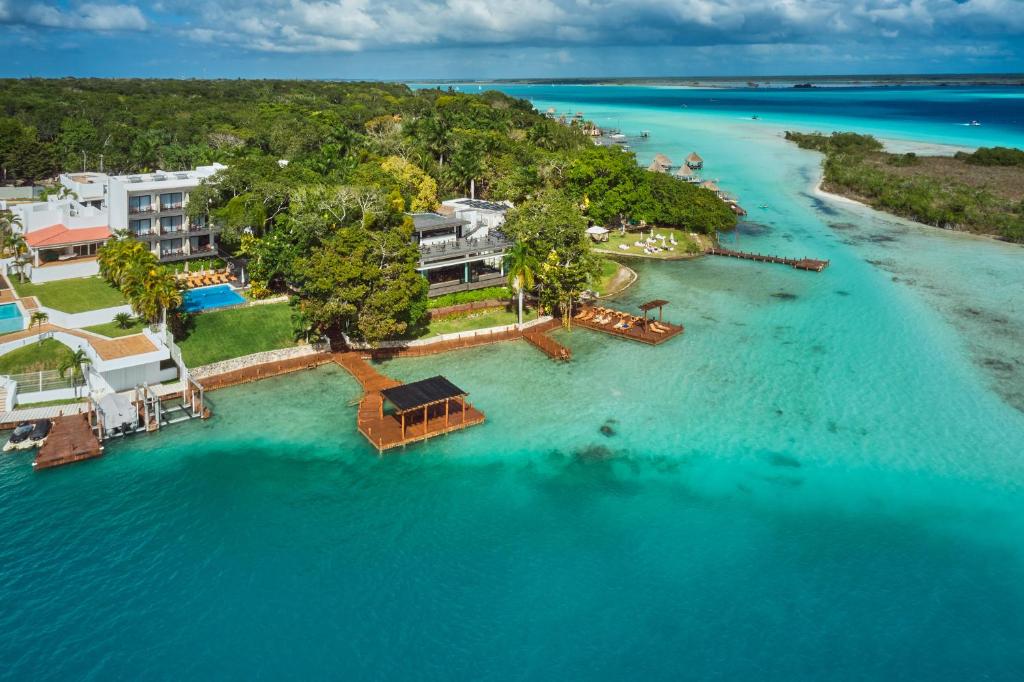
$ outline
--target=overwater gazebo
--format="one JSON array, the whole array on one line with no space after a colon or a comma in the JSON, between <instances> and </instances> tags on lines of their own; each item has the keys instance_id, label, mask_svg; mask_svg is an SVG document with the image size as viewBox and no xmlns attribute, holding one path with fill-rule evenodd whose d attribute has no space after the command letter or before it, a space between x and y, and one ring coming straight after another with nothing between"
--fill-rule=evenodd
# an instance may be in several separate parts
<instances>
[{"instance_id":1,"label":"overwater gazebo","mask_svg":"<svg viewBox=\"0 0 1024 682\"><path fill-rule=\"evenodd\" d=\"M671 160L667 156L662 153L657 153L654 157L650 166L649 165L649 170L656 172L666 172L671 168L672 164Z\"/></svg>"},{"instance_id":2,"label":"overwater gazebo","mask_svg":"<svg viewBox=\"0 0 1024 682\"><path fill-rule=\"evenodd\" d=\"M381 396L394 407L393 415L401 422L401 440L406 440L407 421L422 419L422 430L425 436L429 430L445 431L449 429L453 400L464 424L466 415L466 407L465 397L469 394L442 376L430 378L381 390ZM439 423L431 429L430 419L439 420L443 415L443 429Z\"/></svg>"},{"instance_id":3,"label":"overwater gazebo","mask_svg":"<svg viewBox=\"0 0 1024 682\"><path fill-rule=\"evenodd\" d=\"M696 170L702 168L704 163L702 157L695 152L691 152L686 158L686 165L690 168Z\"/></svg>"}]
</instances>

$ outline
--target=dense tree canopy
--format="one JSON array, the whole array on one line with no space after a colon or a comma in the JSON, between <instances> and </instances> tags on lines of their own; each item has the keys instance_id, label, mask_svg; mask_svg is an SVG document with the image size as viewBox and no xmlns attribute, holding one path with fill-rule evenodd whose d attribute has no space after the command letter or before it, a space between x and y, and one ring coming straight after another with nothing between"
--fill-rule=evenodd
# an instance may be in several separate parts
<instances>
[{"instance_id":1,"label":"dense tree canopy","mask_svg":"<svg viewBox=\"0 0 1024 682\"><path fill-rule=\"evenodd\" d=\"M424 323L426 282L416 273L417 255L404 212L434 210L443 198L467 194L516 203L508 227L538 262L537 281L542 300L549 308L564 307L588 285L598 266L583 232L589 221L611 225L622 219L675 226L708 233L734 226L736 218L711 192L639 168L632 153L594 145L577 125L565 126L537 114L530 103L494 91L470 95L448 90L413 90L401 84L277 81L49 80L0 80L0 173L9 181L29 183L52 177L57 171L104 167L110 173L178 170L216 161L228 166L190 194L188 213L194 218L207 215L221 228L220 245L247 259L254 296L284 291L294 296L298 331L305 336L342 333L373 341L414 333Z\"/></svg>"}]
</instances>

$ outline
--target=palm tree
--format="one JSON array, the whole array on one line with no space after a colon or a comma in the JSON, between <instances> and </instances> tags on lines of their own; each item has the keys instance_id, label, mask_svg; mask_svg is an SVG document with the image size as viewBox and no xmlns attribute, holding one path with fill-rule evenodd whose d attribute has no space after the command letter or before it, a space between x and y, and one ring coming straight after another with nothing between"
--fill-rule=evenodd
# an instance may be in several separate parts
<instances>
[{"instance_id":1,"label":"palm tree","mask_svg":"<svg viewBox=\"0 0 1024 682\"><path fill-rule=\"evenodd\" d=\"M518 294L518 324L522 328L523 320L523 307L524 289L533 289L535 282L535 275L539 265L537 260L530 252L525 243L521 242L516 242L505 255L504 262L508 278L508 285Z\"/></svg>"},{"instance_id":2,"label":"palm tree","mask_svg":"<svg viewBox=\"0 0 1024 682\"><path fill-rule=\"evenodd\" d=\"M8 246L7 241L19 232L16 228L22 227L22 221L20 216L15 214L9 210L4 210L0 212L0 234L4 239L4 249Z\"/></svg>"},{"instance_id":3,"label":"palm tree","mask_svg":"<svg viewBox=\"0 0 1024 682\"><path fill-rule=\"evenodd\" d=\"M158 322L161 313L181 305L182 296L175 277L167 268L156 265L137 263L124 275L121 289L130 302L135 313L140 317L150 322Z\"/></svg>"},{"instance_id":4,"label":"palm tree","mask_svg":"<svg viewBox=\"0 0 1024 682\"><path fill-rule=\"evenodd\" d=\"M420 124L420 132L428 150L438 156L438 164L441 169L444 165L444 156L449 144L449 127L446 121L440 115L436 115L423 119Z\"/></svg>"},{"instance_id":5,"label":"palm tree","mask_svg":"<svg viewBox=\"0 0 1024 682\"><path fill-rule=\"evenodd\" d=\"M483 152L482 145L477 141L470 138L460 143L456 151L451 157L448 170L448 175L456 186L460 189L469 188L470 196L475 199L475 180L482 172L482 160Z\"/></svg>"},{"instance_id":6,"label":"palm tree","mask_svg":"<svg viewBox=\"0 0 1024 682\"><path fill-rule=\"evenodd\" d=\"M49 321L49 314L40 310L35 310L30 317L30 328L34 326L38 327L41 331L41 326ZM39 342L42 343L42 337L40 336Z\"/></svg>"},{"instance_id":7,"label":"palm tree","mask_svg":"<svg viewBox=\"0 0 1024 682\"><path fill-rule=\"evenodd\" d=\"M157 262L156 256L149 251L144 244L133 239L129 239L126 234L121 234L102 246L98 253L98 262L101 276L114 285L120 288L125 284L125 278L129 271L138 266L155 266Z\"/></svg>"},{"instance_id":8,"label":"palm tree","mask_svg":"<svg viewBox=\"0 0 1024 682\"><path fill-rule=\"evenodd\" d=\"M126 312L120 312L115 315L113 320L120 329L127 329L131 327L134 321L132 315Z\"/></svg>"},{"instance_id":9,"label":"palm tree","mask_svg":"<svg viewBox=\"0 0 1024 682\"><path fill-rule=\"evenodd\" d=\"M15 233L5 237L5 246L7 251L13 255L13 265L19 272L21 282L25 282L25 268L32 262L28 252L28 246L22 234Z\"/></svg>"},{"instance_id":10,"label":"palm tree","mask_svg":"<svg viewBox=\"0 0 1024 682\"><path fill-rule=\"evenodd\" d=\"M58 367L59 377L64 378L69 370L72 372L72 381L75 392L75 396L78 397L78 383L85 380L85 369L92 361L83 349L79 349L72 351L70 349Z\"/></svg>"}]
</instances>

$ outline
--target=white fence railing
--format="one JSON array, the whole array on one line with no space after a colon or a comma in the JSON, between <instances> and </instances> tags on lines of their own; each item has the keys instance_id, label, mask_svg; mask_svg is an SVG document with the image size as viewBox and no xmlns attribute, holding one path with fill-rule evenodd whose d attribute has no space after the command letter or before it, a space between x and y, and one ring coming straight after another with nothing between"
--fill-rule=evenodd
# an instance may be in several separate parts
<instances>
[{"instance_id":1,"label":"white fence railing","mask_svg":"<svg viewBox=\"0 0 1024 682\"><path fill-rule=\"evenodd\" d=\"M67 372L62 378L58 370L44 370L40 371L12 374L7 377L17 383L17 393L32 393L73 387L73 381L71 371Z\"/></svg>"}]
</instances>

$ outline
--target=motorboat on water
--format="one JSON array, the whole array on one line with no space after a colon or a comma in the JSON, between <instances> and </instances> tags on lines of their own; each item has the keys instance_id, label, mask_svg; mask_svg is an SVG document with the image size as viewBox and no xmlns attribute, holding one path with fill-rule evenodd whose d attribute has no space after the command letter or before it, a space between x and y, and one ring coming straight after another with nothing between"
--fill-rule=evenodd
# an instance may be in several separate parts
<instances>
[{"instance_id":1,"label":"motorboat on water","mask_svg":"<svg viewBox=\"0 0 1024 682\"><path fill-rule=\"evenodd\" d=\"M968 126L975 127L975 126L979 126L982 124L976 120L971 120L968 124Z\"/></svg>"},{"instance_id":2,"label":"motorboat on water","mask_svg":"<svg viewBox=\"0 0 1024 682\"><path fill-rule=\"evenodd\" d=\"M16 449L20 449L21 444L28 438L34 429L35 425L31 422L23 422L18 424L3 447L3 452L8 452Z\"/></svg>"},{"instance_id":3,"label":"motorboat on water","mask_svg":"<svg viewBox=\"0 0 1024 682\"><path fill-rule=\"evenodd\" d=\"M23 422L17 425L3 448L6 453L14 450L23 450L43 446L51 430L52 422L48 418L31 422Z\"/></svg>"},{"instance_id":4,"label":"motorboat on water","mask_svg":"<svg viewBox=\"0 0 1024 682\"><path fill-rule=\"evenodd\" d=\"M759 120L759 116L755 114L756 115L752 115L751 119L754 120Z\"/></svg>"}]
</instances>

